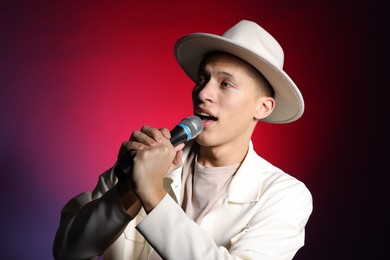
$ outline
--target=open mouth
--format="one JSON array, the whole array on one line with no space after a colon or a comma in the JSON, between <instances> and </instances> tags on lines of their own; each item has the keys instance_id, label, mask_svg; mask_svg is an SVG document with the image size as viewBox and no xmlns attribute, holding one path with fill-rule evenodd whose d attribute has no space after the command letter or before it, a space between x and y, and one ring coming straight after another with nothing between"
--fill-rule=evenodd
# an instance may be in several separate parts
<instances>
[{"instance_id":1,"label":"open mouth","mask_svg":"<svg viewBox=\"0 0 390 260\"><path fill-rule=\"evenodd\" d=\"M205 112L197 112L196 114L203 122L208 121L216 121L219 120L215 117Z\"/></svg>"}]
</instances>

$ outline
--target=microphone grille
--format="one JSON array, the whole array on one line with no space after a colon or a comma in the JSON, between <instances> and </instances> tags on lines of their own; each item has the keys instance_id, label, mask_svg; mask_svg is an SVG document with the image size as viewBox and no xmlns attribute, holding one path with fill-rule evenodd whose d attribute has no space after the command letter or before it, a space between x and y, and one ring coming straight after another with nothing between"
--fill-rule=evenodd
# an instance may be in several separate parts
<instances>
[{"instance_id":1,"label":"microphone grille","mask_svg":"<svg viewBox=\"0 0 390 260\"><path fill-rule=\"evenodd\" d=\"M181 121L180 123L187 126L190 129L190 133L191 135L189 139L192 139L199 135L203 129L203 123L201 119L197 116L189 116Z\"/></svg>"}]
</instances>

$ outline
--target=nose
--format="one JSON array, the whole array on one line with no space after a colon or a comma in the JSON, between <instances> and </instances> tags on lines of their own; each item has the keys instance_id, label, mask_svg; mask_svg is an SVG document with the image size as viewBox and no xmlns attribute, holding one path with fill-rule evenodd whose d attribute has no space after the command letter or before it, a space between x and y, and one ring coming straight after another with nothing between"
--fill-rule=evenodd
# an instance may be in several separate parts
<instances>
[{"instance_id":1,"label":"nose","mask_svg":"<svg viewBox=\"0 0 390 260\"><path fill-rule=\"evenodd\" d=\"M211 79L209 81L202 85L196 85L193 90L193 100L198 102L193 102L196 103L203 103L208 101L209 102L213 102L215 101L216 93L216 86Z\"/></svg>"}]
</instances>

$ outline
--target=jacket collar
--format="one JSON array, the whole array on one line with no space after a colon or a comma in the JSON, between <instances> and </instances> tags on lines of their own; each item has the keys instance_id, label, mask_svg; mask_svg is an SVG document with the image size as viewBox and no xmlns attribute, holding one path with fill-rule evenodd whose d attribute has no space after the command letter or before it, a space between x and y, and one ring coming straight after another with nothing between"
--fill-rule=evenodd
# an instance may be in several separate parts
<instances>
[{"instance_id":1,"label":"jacket collar","mask_svg":"<svg viewBox=\"0 0 390 260\"><path fill-rule=\"evenodd\" d=\"M229 202L240 203L250 203L259 200L262 188L261 185L264 177L264 173L271 169L275 170L276 168L258 155L254 150L252 141L250 141L247 154L228 187L227 188L227 199ZM171 196L178 201L180 201L181 180L182 166L168 175L164 183L164 187ZM189 142L183 150L183 161L185 161L191 149L193 142Z\"/></svg>"},{"instance_id":2,"label":"jacket collar","mask_svg":"<svg viewBox=\"0 0 390 260\"><path fill-rule=\"evenodd\" d=\"M261 191L261 185L263 177L264 170L270 166L270 164L258 155L254 150L252 141L250 141L249 146L248 152L244 160L227 188L228 201L238 203L248 203L258 201L260 197Z\"/></svg>"}]
</instances>

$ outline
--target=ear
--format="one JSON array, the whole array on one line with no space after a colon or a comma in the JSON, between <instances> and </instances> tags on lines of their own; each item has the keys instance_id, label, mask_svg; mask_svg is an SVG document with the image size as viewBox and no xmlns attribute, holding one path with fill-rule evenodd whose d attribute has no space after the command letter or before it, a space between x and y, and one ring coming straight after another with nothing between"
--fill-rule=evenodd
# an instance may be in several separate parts
<instances>
[{"instance_id":1,"label":"ear","mask_svg":"<svg viewBox=\"0 0 390 260\"><path fill-rule=\"evenodd\" d=\"M275 102L274 98L270 97L260 97L258 101L258 104L255 113L254 118L258 120L264 119L265 118L271 114L275 106Z\"/></svg>"}]
</instances>

